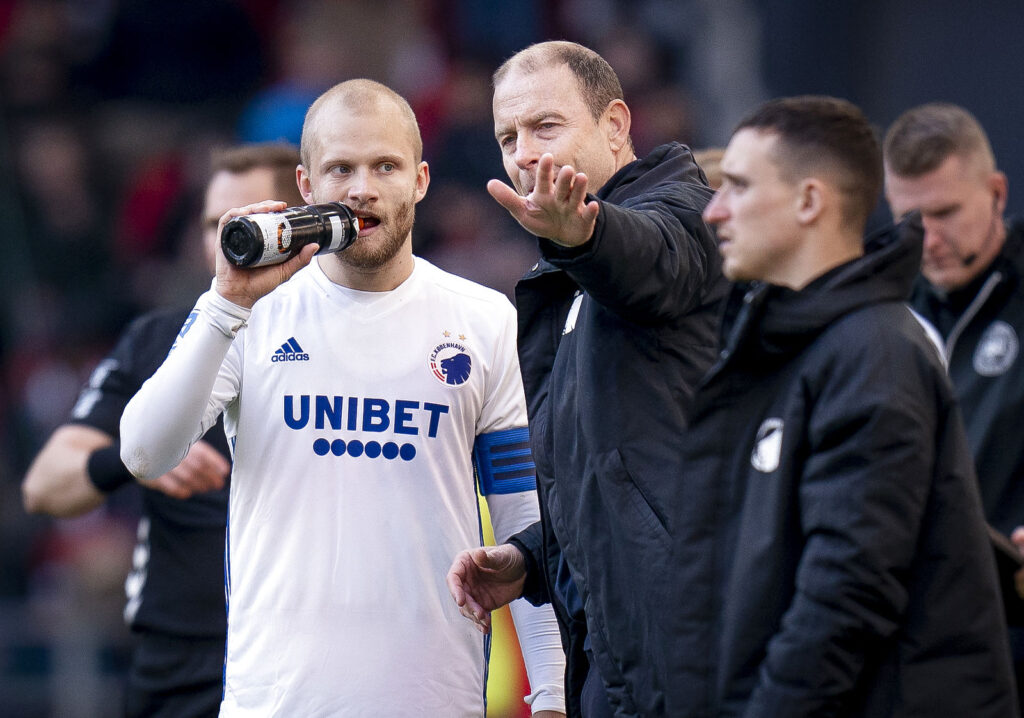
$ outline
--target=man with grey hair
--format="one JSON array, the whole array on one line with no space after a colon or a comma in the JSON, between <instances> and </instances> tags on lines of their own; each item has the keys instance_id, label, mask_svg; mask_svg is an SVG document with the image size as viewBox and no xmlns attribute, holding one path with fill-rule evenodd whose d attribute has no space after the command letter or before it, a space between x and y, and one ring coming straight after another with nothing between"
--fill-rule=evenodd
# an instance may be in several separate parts
<instances>
[{"instance_id":1,"label":"man with grey hair","mask_svg":"<svg viewBox=\"0 0 1024 718\"><path fill-rule=\"evenodd\" d=\"M599 54L572 42L547 42L528 47L505 62L494 75L493 112L496 138L512 187L493 179L487 190L538 242L542 260L517 286L520 357L532 428L543 520L502 546L462 553L449 573L449 587L464 613L486 630L489 610L519 596L554 606L567 648L567 708L572 716L671 715L673 703L668 697L677 687L675 633L665 624L663 598L681 589L667 544L681 507L674 489L687 476L676 447L685 427L695 385L715 357L718 311L727 289L713 232L700 216L712 193L688 147L670 142L637 159L630 137L631 116L615 72Z\"/></svg>"},{"instance_id":2,"label":"man with grey hair","mask_svg":"<svg viewBox=\"0 0 1024 718\"><path fill-rule=\"evenodd\" d=\"M962 409L980 486L986 518L996 529L1024 543L1024 474L1024 444L1010 427L1019 425L1024 414L1024 363L1020 356L1020 337L1024 330L1024 221L1004 219L1008 188L1007 177L999 171L988 139L979 122L966 109L952 104L934 103L912 108L900 116L888 130L884 144L886 196L895 217L919 209L925 229L921 274L914 287L911 304L942 334L948 367ZM1024 629L1010 628L1018 686L1024 677Z\"/></svg>"},{"instance_id":3,"label":"man with grey hair","mask_svg":"<svg viewBox=\"0 0 1024 718\"><path fill-rule=\"evenodd\" d=\"M221 414L234 453L227 566L228 628L222 716L393 716L480 717L485 714L487 642L460 618L445 589L444 571L458 550L481 543L477 486L486 499L498 541L537 521L538 511L522 384L515 348L515 311L505 296L431 266L411 253L415 205L425 196L430 179L414 114L404 99L376 81L350 80L328 90L309 109L303 131L298 186L307 204L342 202L359 218L358 238L346 250L313 258L315 243L284 264L240 270L218 254L215 285L200 298L167 360L127 406L122 422L122 460L144 483L160 474ZM519 602L511 607L529 676L533 716L551 718L565 712L560 681L565 663L550 610ZM283 210L283 203L267 202L231 209L221 217L221 226L232 217Z\"/></svg>"}]
</instances>

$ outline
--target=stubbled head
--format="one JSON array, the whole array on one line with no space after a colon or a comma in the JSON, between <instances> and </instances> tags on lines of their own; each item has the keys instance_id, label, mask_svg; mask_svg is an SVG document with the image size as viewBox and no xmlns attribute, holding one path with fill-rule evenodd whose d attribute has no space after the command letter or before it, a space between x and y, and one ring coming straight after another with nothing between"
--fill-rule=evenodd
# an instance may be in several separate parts
<instances>
[{"instance_id":1,"label":"stubbled head","mask_svg":"<svg viewBox=\"0 0 1024 718\"><path fill-rule=\"evenodd\" d=\"M411 236L416 204L424 197L429 183L429 170L422 158L422 143L416 118L407 101L389 88L375 81L359 79L339 83L325 92L308 110L301 139L302 162L298 169L299 188L308 204L342 201L363 221L358 237L350 247L320 262L340 263L342 269L370 273L389 267L411 264Z\"/></svg>"},{"instance_id":2,"label":"stubbled head","mask_svg":"<svg viewBox=\"0 0 1024 718\"><path fill-rule=\"evenodd\" d=\"M396 112L387 114L394 116L393 129L396 134L403 134L412 147L415 163L422 161L423 147L419 126L413 110L405 98L381 83L366 79L355 79L338 83L323 93L308 109L302 129L300 149L302 165L310 167L321 150L322 119L331 115L324 110L329 108L333 111L376 117L380 116L385 105L391 105Z\"/></svg>"}]
</instances>

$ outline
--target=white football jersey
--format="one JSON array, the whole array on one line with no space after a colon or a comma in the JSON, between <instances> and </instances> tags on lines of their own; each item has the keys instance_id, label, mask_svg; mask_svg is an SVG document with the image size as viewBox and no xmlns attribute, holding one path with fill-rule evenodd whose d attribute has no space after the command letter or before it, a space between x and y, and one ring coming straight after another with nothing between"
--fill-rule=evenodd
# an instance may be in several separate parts
<instances>
[{"instance_id":1,"label":"white football jersey","mask_svg":"<svg viewBox=\"0 0 1024 718\"><path fill-rule=\"evenodd\" d=\"M444 575L458 551L482 543L472 455L476 437L526 426L526 412L516 350L516 315L504 295L454 276L418 258L412 275L393 292L358 293L330 282L315 261L258 303L226 352L203 412L202 425L209 425L223 409L226 432L234 452L228 527L228 635L222 716L482 716L484 711L485 641L451 601ZM538 519L535 491L527 489L488 498L498 541ZM552 688L561 681L561 666L548 661L540 681ZM557 649L557 630L546 630L540 642ZM187 322L171 358L192 339Z\"/></svg>"}]
</instances>

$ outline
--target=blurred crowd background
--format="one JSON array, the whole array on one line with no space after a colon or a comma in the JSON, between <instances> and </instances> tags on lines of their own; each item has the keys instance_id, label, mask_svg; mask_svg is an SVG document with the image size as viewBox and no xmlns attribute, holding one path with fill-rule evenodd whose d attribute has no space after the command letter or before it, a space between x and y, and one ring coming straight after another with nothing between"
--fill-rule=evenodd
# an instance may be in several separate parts
<instances>
[{"instance_id":1,"label":"blurred crowd background","mask_svg":"<svg viewBox=\"0 0 1024 718\"><path fill-rule=\"evenodd\" d=\"M913 104L934 100L956 101L972 110L988 130L1001 167L1010 176L1010 211L1024 202L1014 183L1024 176L1024 151L1018 132L1024 112L1024 6L1017 0L890 0L500 0L0 0L0 713L12 716L116 716L118 679L127 661L128 636L120 616L137 512L135 491L120 491L106 507L80 519L59 522L24 514L18 487L27 465L54 428L64 421L83 381L133 315L159 305L189 305L208 284L199 243L199 211L210 149L243 141L298 140L305 109L324 89L343 79L369 76L407 96L419 117L432 178L430 193L419 207L414 235L416 252L447 269L507 292L535 260L535 248L484 190L487 179L504 176L491 125L489 75L505 57L535 41L562 38L580 41L601 53L619 73L633 115L635 144L640 155L671 138L698 148L725 144L735 122L762 99L787 94L828 93L854 100L881 128Z\"/></svg>"}]
</instances>

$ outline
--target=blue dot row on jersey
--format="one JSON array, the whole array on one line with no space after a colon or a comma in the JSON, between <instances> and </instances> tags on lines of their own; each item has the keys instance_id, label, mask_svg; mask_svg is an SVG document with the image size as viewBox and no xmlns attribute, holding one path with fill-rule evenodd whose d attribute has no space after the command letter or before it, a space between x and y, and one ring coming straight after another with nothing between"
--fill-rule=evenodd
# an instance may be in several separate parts
<instances>
[{"instance_id":1,"label":"blue dot row on jersey","mask_svg":"<svg viewBox=\"0 0 1024 718\"><path fill-rule=\"evenodd\" d=\"M313 452L320 456L325 456L329 453L339 457L347 454L353 457L364 455L372 459L380 457L391 460L399 458L405 461L410 461L415 457L416 449L414 445L405 443L400 446L393 442L388 442L382 445L376 441L363 442L358 440L345 441L340 439L329 441L321 437L313 442Z\"/></svg>"}]
</instances>

